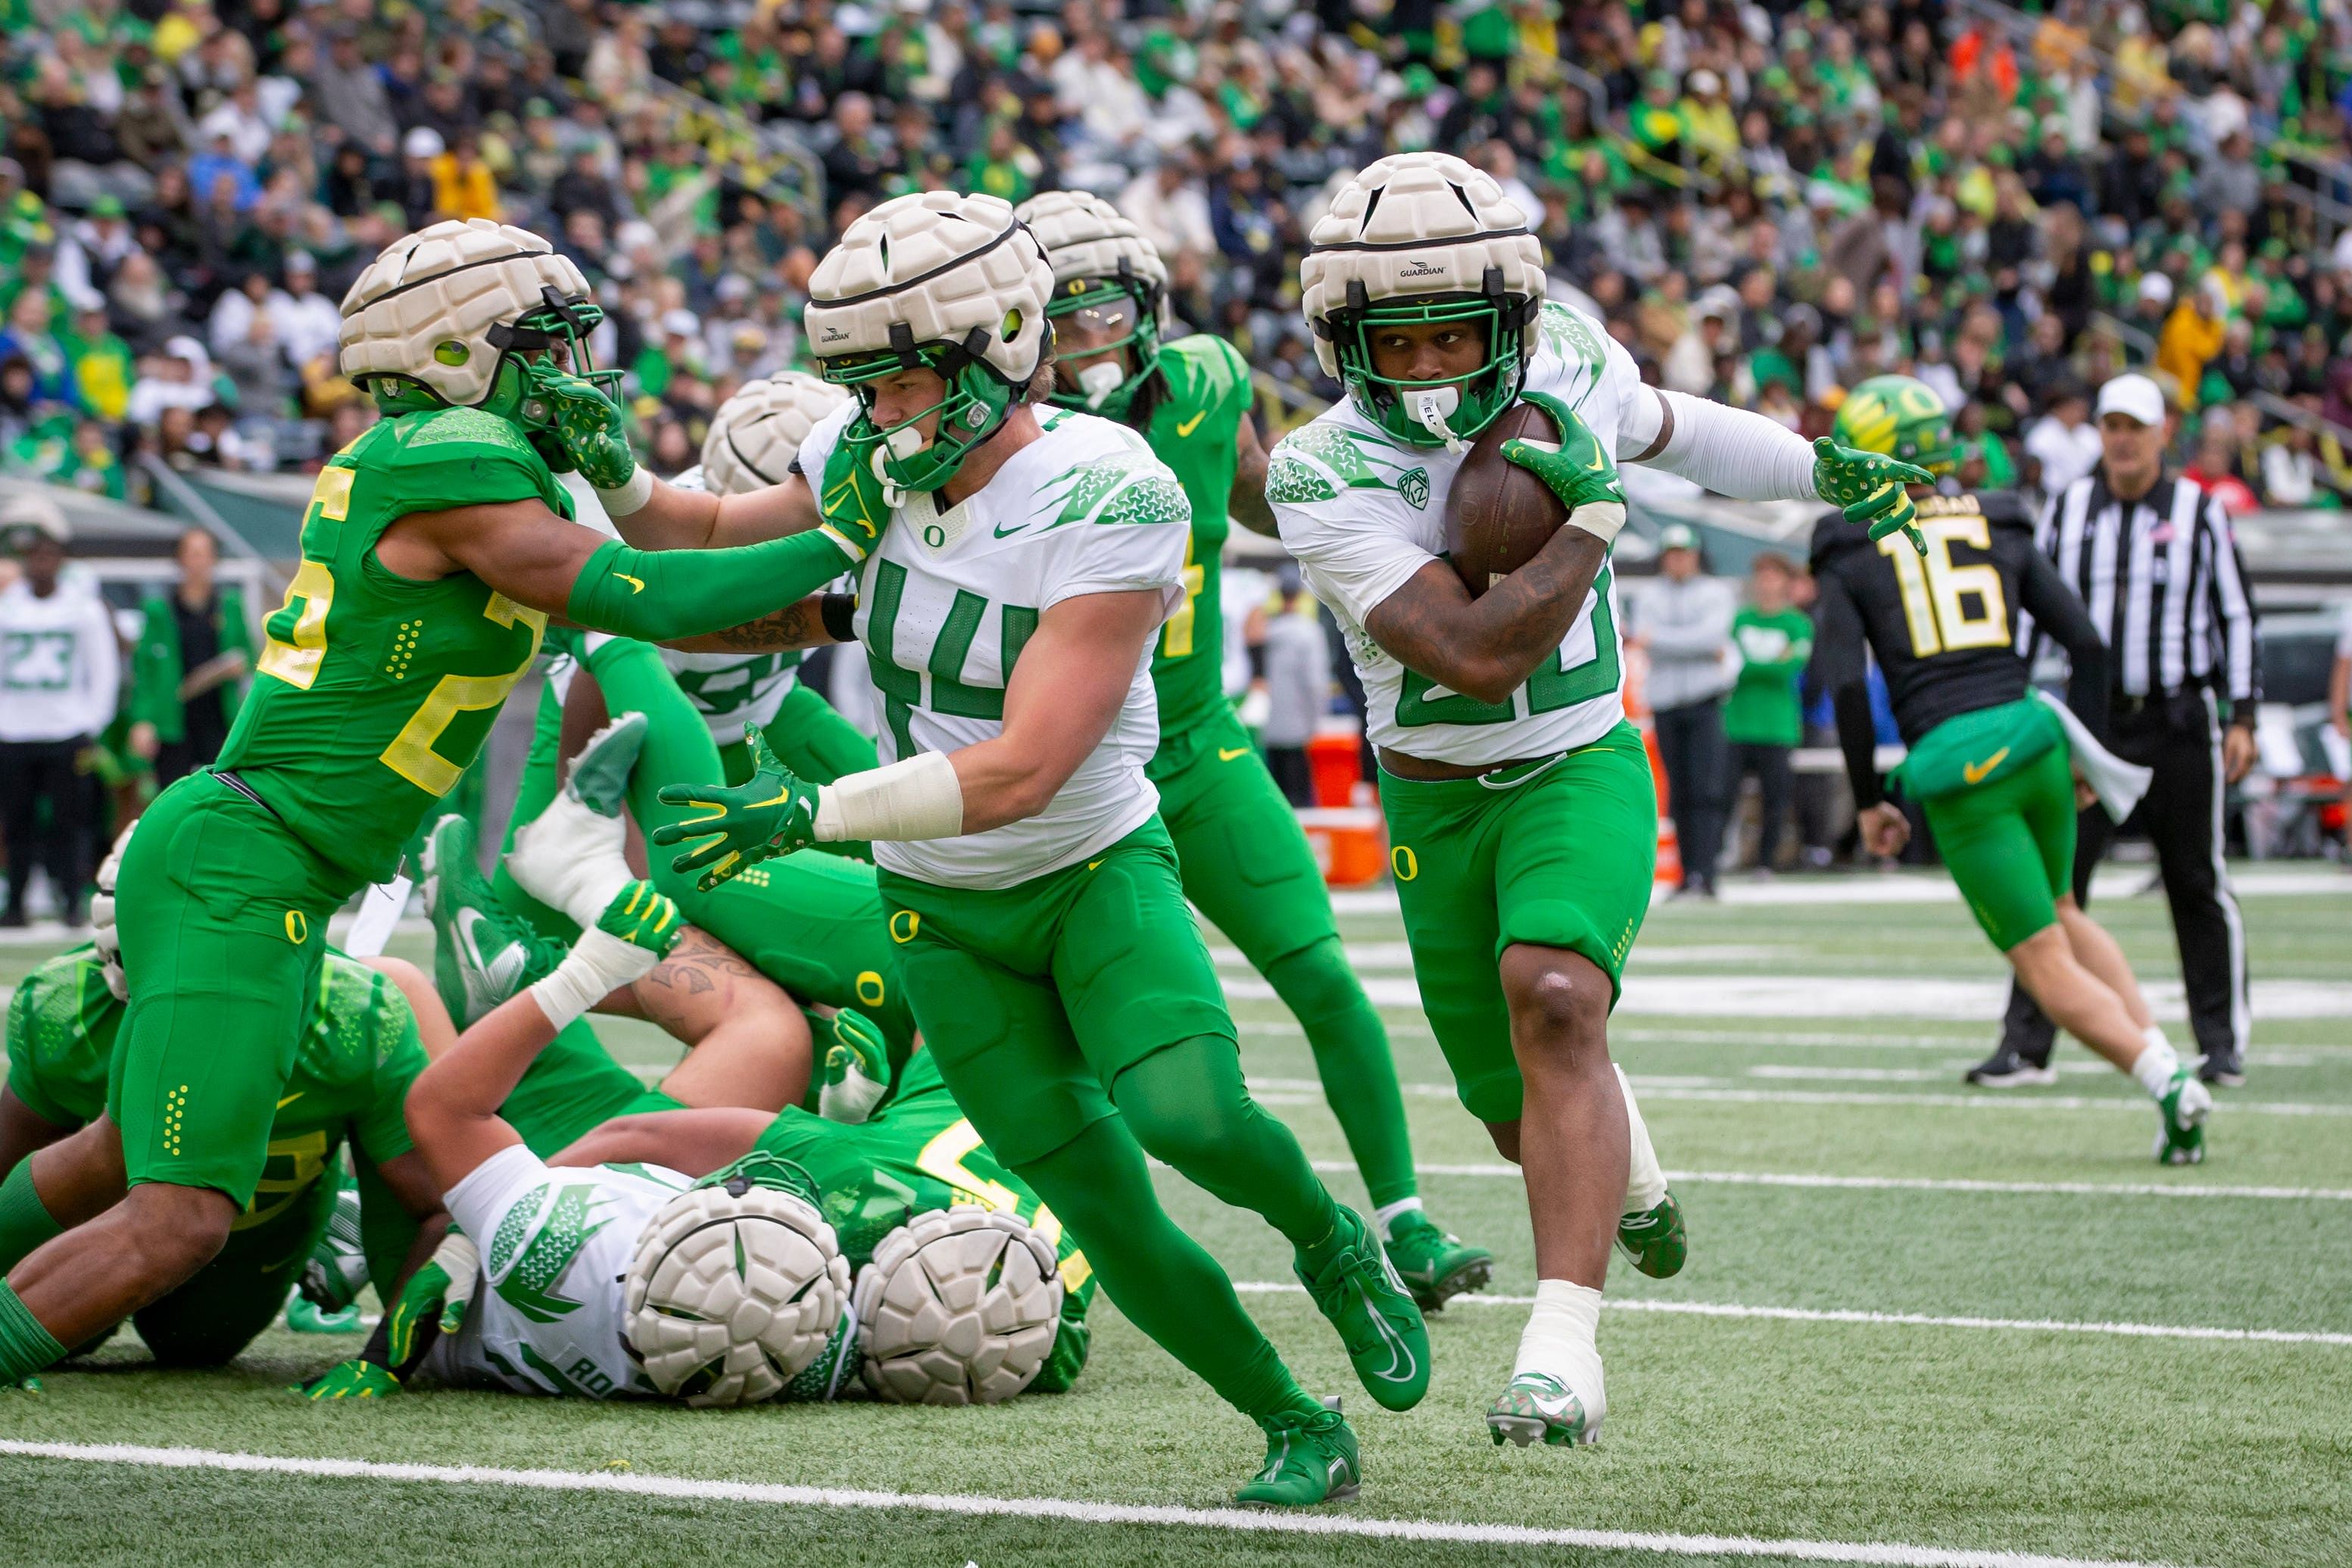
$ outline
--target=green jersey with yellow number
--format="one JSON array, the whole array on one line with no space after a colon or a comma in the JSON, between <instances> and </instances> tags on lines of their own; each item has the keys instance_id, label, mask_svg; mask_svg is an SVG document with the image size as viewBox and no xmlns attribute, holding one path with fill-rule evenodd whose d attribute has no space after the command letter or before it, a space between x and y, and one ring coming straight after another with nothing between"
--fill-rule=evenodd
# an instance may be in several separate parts
<instances>
[{"instance_id":1,"label":"green jersey with yellow number","mask_svg":"<svg viewBox=\"0 0 2352 1568\"><path fill-rule=\"evenodd\" d=\"M468 572L424 581L397 577L378 560L375 546L388 526L410 513L535 499L567 519L573 506L547 465L511 423L475 409L419 411L378 423L333 457L319 476L301 528L302 559L283 603L268 619L256 682L219 758L311 849L362 883L386 880L420 822L475 759L506 696L535 658L547 617L508 599Z\"/></svg>"},{"instance_id":2,"label":"green jersey with yellow number","mask_svg":"<svg viewBox=\"0 0 2352 1568\"><path fill-rule=\"evenodd\" d=\"M237 1231L261 1224L295 1201L327 1168L347 1134L370 1163L378 1166L412 1150L402 1111L407 1091L428 1062L407 1000L386 977L356 960L330 950L321 967L320 994L296 1049L294 1063L271 1125L268 1161L250 1206L232 1225ZM37 1116L58 1126L83 1126L105 1111L110 1062L126 1006L111 994L94 946L86 944L48 959L19 984L7 1013L8 1089Z\"/></svg>"},{"instance_id":3,"label":"green jersey with yellow number","mask_svg":"<svg viewBox=\"0 0 2352 1568\"><path fill-rule=\"evenodd\" d=\"M1230 530L1228 506L1237 465L1237 433L1254 398L1247 363L1230 341L1199 333L1163 346L1157 365L1166 392L1155 402L1144 434L1155 455L1174 472L1192 506L1191 538L1184 572L1185 603L1162 626L1151 664L1163 744L1228 709L1223 688L1223 623L1220 604L1221 552Z\"/></svg>"}]
</instances>

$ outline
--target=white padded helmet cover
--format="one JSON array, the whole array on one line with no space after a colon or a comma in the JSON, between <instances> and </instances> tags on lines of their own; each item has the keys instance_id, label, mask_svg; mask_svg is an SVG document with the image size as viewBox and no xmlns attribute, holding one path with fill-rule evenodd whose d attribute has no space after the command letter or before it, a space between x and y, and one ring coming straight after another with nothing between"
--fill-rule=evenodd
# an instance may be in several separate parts
<instances>
[{"instance_id":1,"label":"white padded helmet cover","mask_svg":"<svg viewBox=\"0 0 2352 1568\"><path fill-rule=\"evenodd\" d=\"M546 308L541 289L551 285L564 298L586 300L592 292L578 267L537 234L484 219L435 223L390 245L356 279L343 299L339 360L343 376L355 379L376 373L396 373L415 379L454 405L478 405L489 392L500 355L488 339L488 329ZM467 353L455 366L442 361L435 352L445 342L461 343Z\"/></svg>"},{"instance_id":2,"label":"white padded helmet cover","mask_svg":"<svg viewBox=\"0 0 2352 1568\"><path fill-rule=\"evenodd\" d=\"M890 327L903 322L915 343L964 343L976 327L990 334L982 357L1010 384L1024 384L1036 372L1048 335L1045 315L1054 274L1036 238L1015 219L1011 205L995 197L941 191L908 193L883 203L856 218L814 271L803 322L808 350L821 360L890 350Z\"/></svg>"}]
</instances>

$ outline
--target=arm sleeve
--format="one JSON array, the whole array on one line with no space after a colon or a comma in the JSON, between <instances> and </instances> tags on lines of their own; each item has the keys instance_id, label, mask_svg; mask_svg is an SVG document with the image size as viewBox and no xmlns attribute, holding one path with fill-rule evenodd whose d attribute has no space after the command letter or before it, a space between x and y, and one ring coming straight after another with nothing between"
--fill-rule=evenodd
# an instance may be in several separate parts
<instances>
[{"instance_id":1,"label":"arm sleeve","mask_svg":"<svg viewBox=\"0 0 2352 1568\"><path fill-rule=\"evenodd\" d=\"M606 541L584 562L569 593L566 613L575 624L635 640L652 642L699 635L751 622L817 591L856 563L831 532L819 528L729 549L640 550L618 540Z\"/></svg>"},{"instance_id":2,"label":"arm sleeve","mask_svg":"<svg viewBox=\"0 0 2352 1568\"><path fill-rule=\"evenodd\" d=\"M507 1146L476 1167L444 1195L444 1202L454 1224L487 1249L508 1209L528 1190L549 1178L550 1168L524 1145L519 1143Z\"/></svg>"},{"instance_id":3,"label":"arm sleeve","mask_svg":"<svg viewBox=\"0 0 2352 1568\"><path fill-rule=\"evenodd\" d=\"M1818 499L1813 481L1814 454L1806 440L1760 414L1679 392L1643 387L1629 400L1629 412L1638 412L1645 402L1672 414L1673 428L1663 449L1643 461L1643 465L1677 475L1718 494L1737 499ZM1663 420L1654 413L1642 429L1630 420L1620 423L1617 456L1629 461L1654 443Z\"/></svg>"},{"instance_id":4,"label":"arm sleeve","mask_svg":"<svg viewBox=\"0 0 2352 1568\"><path fill-rule=\"evenodd\" d=\"M2022 605L2038 622L2042 630L2067 650L2071 663L2067 706L2092 733L2104 743L2109 731L2111 690L2110 654L2084 607L2047 557L2035 549L2024 551L2019 591Z\"/></svg>"},{"instance_id":5,"label":"arm sleeve","mask_svg":"<svg viewBox=\"0 0 2352 1568\"><path fill-rule=\"evenodd\" d=\"M2218 499L2207 498L2201 520L2210 553L2214 618L2222 637L2218 667L2224 693L2232 706L2231 723L2251 723L2261 689L2255 610L2246 588L2242 562L2227 514Z\"/></svg>"},{"instance_id":6,"label":"arm sleeve","mask_svg":"<svg viewBox=\"0 0 2352 1568\"><path fill-rule=\"evenodd\" d=\"M1868 694L1866 634L1858 609L1841 576L1832 570L1820 572L1814 661L1822 685L1832 694L1837 730L1857 809L1865 809L1884 800L1884 789L1875 766L1875 724Z\"/></svg>"}]
</instances>

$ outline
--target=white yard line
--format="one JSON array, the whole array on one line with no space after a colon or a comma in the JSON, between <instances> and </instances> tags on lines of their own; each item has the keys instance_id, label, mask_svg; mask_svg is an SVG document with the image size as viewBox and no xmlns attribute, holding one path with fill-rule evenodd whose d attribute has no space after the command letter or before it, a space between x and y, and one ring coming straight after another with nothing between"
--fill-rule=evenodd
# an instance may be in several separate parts
<instances>
[{"instance_id":1,"label":"white yard line","mask_svg":"<svg viewBox=\"0 0 2352 1568\"><path fill-rule=\"evenodd\" d=\"M2352 1188L2023 1181L1841 1176L1792 1173L1669 1171L1664 1174L1672 1183L1830 1189L1920 1191L2004 1196L2138 1197L2271 1200L2352 1201ZM1506 1163L1436 1164L1418 1163L1420 1174L1446 1176L1520 1179L1521 1168ZM1357 1169L1349 1161L1316 1161L1313 1167L1319 1173L1347 1175Z\"/></svg>"},{"instance_id":2,"label":"white yard line","mask_svg":"<svg viewBox=\"0 0 2352 1568\"><path fill-rule=\"evenodd\" d=\"M2053 1111L2106 1110L2149 1114L2154 1107L2147 1098L2118 1092L2102 1096L2053 1095L2032 1091L1987 1091L1975 1093L1889 1092L1717 1087L1720 1080L1634 1073L1629 1075L1643 1103L1674 1101L1830 1105L1882 1105L1997 1111L2006 1110ZM2352 1103L2259 1102L2225 1097L2220 1102L2221 1117L2248 1113L2327 1117L2352 1117ZM1249 1076L1251 1088L1286 1093L1322 1092L1317 1079ZM1453 1084L1430 1082L1403 1082L1399 1088L1410 1097L1453 1100L1456 1096Z\"/></svg>"},{"instance_id":3,"label":"white yard line","mask_svg":"<svg viewBox=\"0 0 2352 1568\"><path fill-rule=\"evenodd\" d=\"M1100 1503L1050 1498L1009 1498L709 1480L615 1472L584 1472L285 1457L176 1448L0 1440L0 1455L110 1465L370 1481L478 1486L757 1506L901 1511L953 1516L1035 1519L1081 1524L1202 1529L1252 1534L1497 1545L1814 1561L1891 1568L2160 1568L2153 1564L1992 1550L1945 1548L1872 1542L1833 1542L1369 1518L1348 1512L1283 1512Z\"/></svg>"},{"instance_id":4,"label":"white yard line","mask_svg":"<svg viewBox=\"0 0 2352 1568\"><path fill-rule=\"evenodd\" d=\"M2352 1346L2352 1333L2044 1319L2037 1320L1935 1315L1857 1310L1818 1310L1661 1300L1610 1298L1602 1303L1608 1310L1720 1318L2103 1335L2129 1337ZM1454 1296L1448 1303L1449 1312L1454 1306L1520 1307L1535 1305L1535 1296L1479 1293ZM1253 1294L1305 1294L1303 1285L1282 1281L1236 1281L1236 1291Z\"/></svg>"}]
</instances>

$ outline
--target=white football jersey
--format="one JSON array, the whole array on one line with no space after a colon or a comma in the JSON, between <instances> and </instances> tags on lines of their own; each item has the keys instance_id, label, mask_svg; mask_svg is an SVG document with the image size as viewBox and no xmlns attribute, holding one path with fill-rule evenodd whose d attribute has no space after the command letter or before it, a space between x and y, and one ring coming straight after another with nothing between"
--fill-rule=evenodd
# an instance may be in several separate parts
<instances>
[{"instance_id":1,"label":"white football jersey","mask_svg":"<svg viewBox=\"0 0 2352 1568\"><path fill-rule=\"evenodd\" d=\"M1285 544L1301 562L1307 585L1336 615L1367 695L1369 737L1374 745L1419 758L1475 766L1547 756L1595 742L1622 719L1622 659L1612 570L1606 565L1558 652L1504 704L1487 705L1408 669L1372 639L1364 627L1373 610L1444 550L1444 508L1464 455L1396 442L1345 398L1278 444L1270 456L1266 490ZM1557 397L1576 411L1604 447L1624 458L1618 436L1633 399L1648 396L1631 356L1591 319L1560 302L1541 307L1539 342L1525 386Z\"/></svg>"},{"instance_id":2,"label":"white football jersey","mask_svg":"<svg viewBox=\"0 0 2352 1568\"><path fill-rule=\"evenodd\" d=\"M751 654L726 653L691 653L663 647L660 654L685 695L703 716L716 743L722 747L742 743L746 723L763 728L772 721L798 678L798 669L806 654L800 650ZM672 487L699 492L708 489L698 463L668 480Z\"/></svg>"},{"instance_id":3,"label":"white football jersey","mask_svg":"<svg viewBox=\"0 0 2352 1568\"><path fill-rule=\"evenodd\" d=\"M494 1385L523 1392L591 1397L658 1396L625 1343L625 1276L642 1231L666 1202L692 1186L692 1179L671 1169L642 1165L552 1168L518 1143L481 1164L445 1196L451 1219L477 1244L483 1272L461 1333L439 1343L426 1370L451 1382Z\"/></svg>"},{"instance_id":4,"label":"white football jersey","mask_svg":"<svg viewBox=\"0 0 2352 1568\"><path fill-rule=\"evenodd\" d=\"M860 570L856 627L880 696L879 754L890 762L924 751L950 752L1001 735L1007 675L1042 614L1062 600L1096 593L1151 589L1161 594L1163 616L1181 606L1191 508L1174 475L1127 427L1088 414L1040 410L1046 434L1013 455L981 491L942 512L931 493L910 493ZM1139 653L1125 701L1108 735L1037 817L952 840L876 843L876 859L884 869L934 883L981 889L1005 888L1069 865L1131 833L1155 812L1159 797L1143 772L1160 740L1148 643ZM800 448L803 471L820 475L859 404L851 401L818 424Z\"/></svg>"}]
</instances>

